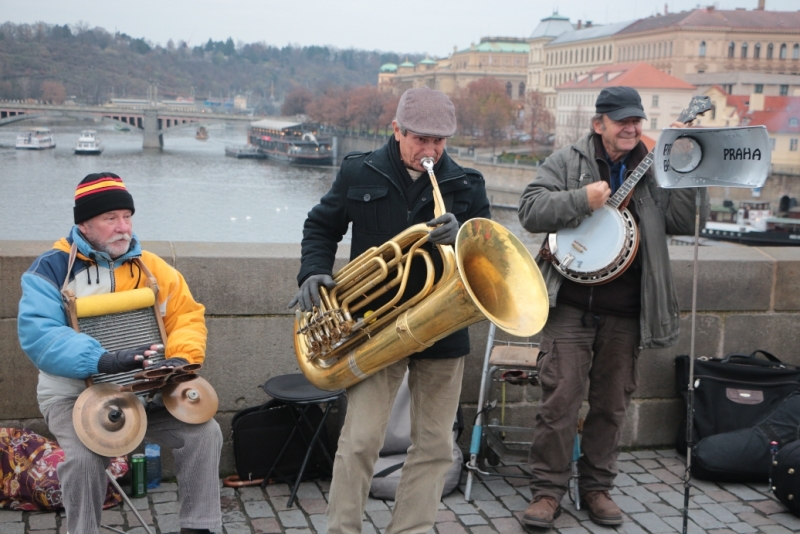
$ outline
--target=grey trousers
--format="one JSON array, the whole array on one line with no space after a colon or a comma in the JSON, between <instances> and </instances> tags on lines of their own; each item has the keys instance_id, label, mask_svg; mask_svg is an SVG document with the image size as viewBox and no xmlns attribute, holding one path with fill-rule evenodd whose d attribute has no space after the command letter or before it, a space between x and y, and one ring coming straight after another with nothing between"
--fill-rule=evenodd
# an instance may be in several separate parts
<instances>
[{"instance_id":1,"label":"grey trousers","mask_svg":"<svg viewBox=\"0 0 800 534\"><path fill-rule=\"evenodd\" d=\"M382 370L347 390L347 411L335 458L328 508L327 534L360 534L362 530L362 516L367 500L375 464L382 446L389 418L395 397L408 367L411 402L411 446L401 472L392 519L385 530L385 534L425 534L433 527L444 484L444 478L453 461L452 449L453 427L460 397L464 361L464 357L452 359L428 360L402 360Z\"/></svg>"},{"instance_id":2,"label":"grey trousers","mask_svg":"<svg viewBox=\"0 0 800 534\"><path fill-rule=\"evenodd\" d=\"M570 306L560 305L551 309L540 343L539 376L542 388L542 396L535 419L529 461L532 472L531 492L533 496L542 495L553 497L559 502L567 490L571 471L573 444L581 404L588 386L589 410L584 423L581 443L582 455L579 461L579 490L581 495L593 490L610 490L618 471L616 462L619 452L619 443L627 409L638 382L638 362L640 335L638 318L627 318L608 315L595 315Z\"/></svg>"},{"instance_id":3,"label":"grey trousers","mask_svg":"<svg viewBox=\"0 0 800 534\"><path fill-rule=\"evenodd\" d=\"M146 439L165 447L173 449L178 486L180 507L179 518L181 528L206 529L221 533L222 526L220 505L219 466L222 438L220 427L214 419L199 425L187 424L176 419L165 409L148 414ZM68 532L79 534L98 534L100 530L102 508L108 482L105 472L110 460L93 452L82 444L75 431L72 421L74 401L68 400L50 405L43 413L48 427L65 453L65 460L57 468L62 491L62 497L66 512Z\"/></svg>"}]
</instances>

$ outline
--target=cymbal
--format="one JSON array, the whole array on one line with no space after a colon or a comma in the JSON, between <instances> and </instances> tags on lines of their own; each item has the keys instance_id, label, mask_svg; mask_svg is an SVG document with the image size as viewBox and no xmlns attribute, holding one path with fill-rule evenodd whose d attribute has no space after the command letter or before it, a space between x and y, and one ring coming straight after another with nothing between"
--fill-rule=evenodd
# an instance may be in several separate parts
<instances>
[{"instance_id":1,"label":"cymbal","mask_svg":"<svg viewBox=\"0 0 800 534\"><path fill-rule=\"evenodd\" d=\"M161 390L163 403L169 412L178 420L191 424L201 424L211 419L217 411L219 402L216 392L209 382L200 376L190 381L169 384Z\"/></svg>"},{"instance_id":2,"label":"cymbal","mask_svg":"<svg viewBox=\"0 0 800 534\"><path fill-rule=\"evenodd\" d=\"M87 448L100 455L107 457L113 457L126 454L134 450L143 440L147 426L147 418L143 405L133 393L121 392L119 385L110 383L93 384L78 397L73 409L73 425L80 440Z\"/></svg>"}]
</instances>

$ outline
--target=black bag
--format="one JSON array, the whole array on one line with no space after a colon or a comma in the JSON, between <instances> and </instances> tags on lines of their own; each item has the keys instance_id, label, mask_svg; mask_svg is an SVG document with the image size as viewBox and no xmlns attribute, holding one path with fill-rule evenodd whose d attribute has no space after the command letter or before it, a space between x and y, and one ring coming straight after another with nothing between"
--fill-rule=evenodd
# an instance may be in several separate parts
<instances>
[{"instance_id":1,"label":"black bag","mask_svg":"<svg viewBox=\"0 0 800 534\"><path fill-rule=\"evenodd\" d=\"M800 367L783 363L769 352L758 350L748 355L732 353L723 359L713 358L699 358L695 359L694 381L693 443L709 436L752 427L773 412L781 402L793 392L800 391ZM689 356L676 356L676 388L684 403L688 402ZM683 454L687 453L685 418L676 435L676 449ZM758 358L759 353L767 359Z\"/></svg>"},{"instance_id":2,"label":"black bag","mask_svg":"<svg viewBox=\"0 0 800 534\"><path fill-rule=\"evenodd\" d=\"M701 439L692 449L691 475L701 479L720 482L767 482L772 464L772 450L771 443L775 442L775 453L784 446L800 439L800 393L796 392L789 395L774 412L752 427L736 431L718 434Z\"/></svg>"},{"instance_id":3,"label":"black bag","mask_svg":"<svg viewBox=\"0 0 800 534\"><path fill-rule=\"evenodd\" d=\"M264 478L272 467L295 425L289 406L280 401L273 399L262 405L243 409L235 414L231 424L235 464L238 477L243 481ZM305 455L308 449L307 443L300 434L296 432L270 478L292 480L299 472ZM316 445L303 476L308 479L329 475L329 469L319 445ZM307 414L309 420L315 428L322 419L323 411L318 405L311 405ZM318 438L323 446L328 447L328 436L324 425Z\"/></svg>"},{"instance_id":4,"label":"black bag","mask_svg":"<svg viewBox=\"0 0 800 534\"><path fill-rule=\"evenodd\" d=\"M783 447L776 456L775 462L772 467L772 486L773 492L780 502L784 504L793 515L800 517L800 440L797 440Z\"/></svg>"}]
</instances>

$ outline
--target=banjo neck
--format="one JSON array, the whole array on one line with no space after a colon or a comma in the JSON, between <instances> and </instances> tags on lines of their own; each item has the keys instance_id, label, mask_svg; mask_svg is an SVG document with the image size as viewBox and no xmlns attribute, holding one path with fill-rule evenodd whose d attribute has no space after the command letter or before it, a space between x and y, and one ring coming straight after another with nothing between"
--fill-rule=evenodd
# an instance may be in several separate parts
<instances>
[{"instance_id":1,"label":"banjo neck","mask_svg":"<svg viewBox=\"0 0 800 534\"><path fill-rule=\"evenodd\" d=\"M654 161L655 147L645 157L642 161L631 174L623 183L616 192L606 201L606 205L618 210L620 206L630 193L638 182L651 166Z\"/></svg>"},{"instance_id":2,"label":"banjo neck","mask_svg":"<svg viewBox=\"0 0 800 534\"><path fill-rule=\"evenodd\" d=\"M619 208L638 182L654 162L655 146L647 155L620 187L605 203L610 207L618 210ZM703 113L711 108L710 98L706 96L695 96L692 99L688 108L683 110L676 121L683 123L687 123L693 121L697 115Z\"/></svg>"}]
</instances>

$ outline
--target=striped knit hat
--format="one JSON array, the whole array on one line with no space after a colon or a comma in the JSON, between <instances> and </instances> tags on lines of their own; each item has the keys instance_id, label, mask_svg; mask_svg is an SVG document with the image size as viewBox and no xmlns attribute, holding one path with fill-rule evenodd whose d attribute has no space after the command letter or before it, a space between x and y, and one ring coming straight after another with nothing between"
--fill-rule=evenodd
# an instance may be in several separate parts
<instances>
[{"instance_id":1,"label":"striped knit hat","mask_svg":"<svg viewBox=\"0 0 800 534\"><path fill-rule=\"evenodd\" d=\"M115 174L108 172L88 174L77 186L75 194L74 219L75 224L79 224L98 215L110 211L121 209L130 209L132 213L135 211L133 198L126 188L121 178Z\"/></svg>"}]
</instances>

